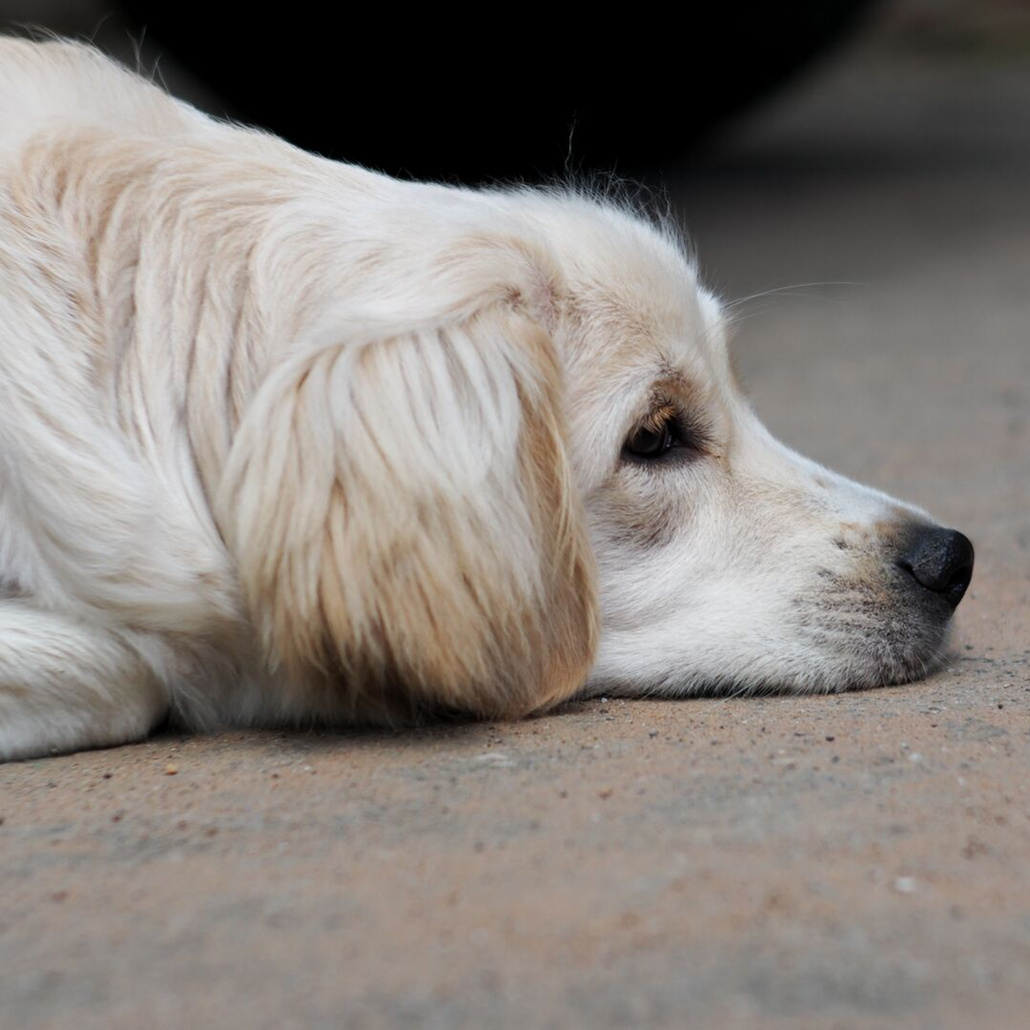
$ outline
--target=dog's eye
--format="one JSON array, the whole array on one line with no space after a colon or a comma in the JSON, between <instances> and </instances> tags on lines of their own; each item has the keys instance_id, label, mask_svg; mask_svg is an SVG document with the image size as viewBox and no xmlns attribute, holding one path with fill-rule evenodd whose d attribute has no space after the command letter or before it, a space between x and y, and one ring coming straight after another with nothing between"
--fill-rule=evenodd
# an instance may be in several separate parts
<instances>
[{"instance_id":1,"label":"dog's eye","mask_svg":"<svg viewBox=\"0 0 1030 1030\"><path fill-rule=\"evenodd\" d=\"M634 428L624 443L622 454L625 459L636 463L652 464L663 461L696 456L706 452L710 441L710 429L700 417L684 412L679 406L672 403L662 403Z\"/></svg>"},{"instance_id":2,"label":"dog's eye","mask_svg":"<svg viewBox=\"0 0 1030 1030\"><path fill-rule=\"evenodd\" d=\"M671 405L663 405L632 431L624 446L624 455L632 460L651 462L670 456L679 449L695 445L694 433L688 433L683 420L677 410Z\"/></svg>"},{"instance_id":3,"label":"dog's eye","mask_svg":"<svg viewBox=\"0 0 1030 1030\"><path fill-rule=\"evenodd\" d=\"M649 459L659 458L677 444L674 432L674 427L669 420L657 427L646 425L640 427L632 433L625 445L625 449L628 454L636 458Z\"/></svg>"}]
</instances>

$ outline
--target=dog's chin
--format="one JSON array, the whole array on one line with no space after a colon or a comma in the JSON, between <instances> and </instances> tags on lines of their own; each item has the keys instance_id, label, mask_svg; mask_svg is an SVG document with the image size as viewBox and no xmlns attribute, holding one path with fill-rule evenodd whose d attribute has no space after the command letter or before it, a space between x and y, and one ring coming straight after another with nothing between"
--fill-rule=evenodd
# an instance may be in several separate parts
<instances>
[{"instance_id":1,"label":"dog's chin","mask_svg":"<svg viewBox=\"0 0 1030 1030\"><path fill-rule=\"evenodd\" d=\"M830 692L904 684L923 678L940 668L946 659L954 608L943 596L932 593L907 581L891 569L878 583L858 582L835 576L824 588L795 605L795 617L803 641L813 651L812 673L802 678L801 691Z\"/></svg>"},{"instance_id":2,"label":"dog's chin","mask_svg":"<svg viewBox=\"0 0 1030 1030\"><path fill-rule=\"evenodd\" d=\"M847 638L839 647L831 648L813 660L810 673L793 683L785 682L782 686L782 693L832 693L901 685L923 679L940 669L947 659L950 628L948 623L926 623L905 629L897 628L878 637L860 636Z\"/></svg>"},{"instance_id":3,"label":"dog's chin","mask_svg":"<svg viewBox=\"0 0 1030 1030\"><path fill-rule=\"evenodd\" d=\"M917 604L903 594L892 596L892 603L874 612L863 606L827 606L813 598L767 649L751 655L741 650L739 639L728 640L721 649L709 639L704 667L693 668L687 656L646 681L630 672L624 678L604 661L604 647L600 665L581 696L650 697L709 697L826 694L899 685L919 680L938 670L947 660L951 626L951 607L945 603Z\"/></svg>"}]
</instances>

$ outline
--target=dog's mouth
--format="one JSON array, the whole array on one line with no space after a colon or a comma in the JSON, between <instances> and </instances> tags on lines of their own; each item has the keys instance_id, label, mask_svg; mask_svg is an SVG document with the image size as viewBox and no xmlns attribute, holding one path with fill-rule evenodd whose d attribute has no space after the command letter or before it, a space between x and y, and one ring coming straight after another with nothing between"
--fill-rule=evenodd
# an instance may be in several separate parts
<instances>
[{"instance_id":1,"label":"dog's mouth","mask_svg":"<svg viewBox=\"0 0 1030 1030\"><path fill-rule=\"evenodd\" d=\"M819 569L821 588L812 593L794 599L804 641L821 657L815 663L825 665L825 689L835 690L900 684L923 678L941 667L946 657L953 611L969 583L972 565L958 573L942 574L929 589L905 565L895 562L874 579Z\"/></svg>"},{"instance_id":2,"label":"dog's mouth","mask_svg":"<svg viewBox=\"0 0 1030 1030\"><path fill-rule=\"evenodd\" d=\"M922 678L940 667L946 656L952 615L970 585L974 560L973 546L966 536L953 530L913 523L905 526L874 548L851 555L848 570L818 569L819 588L796 597L793 602L806 643L820 655L825 666L826 690L900 684Z\"/></svg>"},{"instance_id":3,"label":"dog's mouth","mask_svg":"<svg viewBox=\"0 0 1030 1030\"><path fill-rule=\"evenodd\" d=\"M923 523L887 520L865 526L846 524L814 546L811 533L782 541L780 549L746 565L756 579L728 579L731 589L697 593L694 609L673 612L660 633L631 620L607 622L599 660L585 691L589 694L672 696L718 696L825 693L898 685L923 678L940 669L948 657L952 615L970 586L973 567L973 546L962 534ZM650 632L650 640L671 642L662 658L642 653L637 640ZM770 567L785 574L791 587L770 600Z\"/></svg>"}]
</instances>

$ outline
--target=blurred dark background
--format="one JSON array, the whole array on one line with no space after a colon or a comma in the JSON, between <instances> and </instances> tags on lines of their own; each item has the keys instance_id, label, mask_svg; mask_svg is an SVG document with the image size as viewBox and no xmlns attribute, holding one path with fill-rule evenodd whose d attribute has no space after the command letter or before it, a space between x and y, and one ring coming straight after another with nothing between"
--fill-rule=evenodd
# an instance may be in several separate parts
<instances>
[{"instance_id":1,"label":"blurred dark background","mask_svg":"<svg viewBox=\"0 0 1030 1030\"><path fill-rule=\"evenodd\" d=\"M210 5L186 0L159 12L146 0L124 0L122 10L224 98L242 118L268 127L304 148L402 175L471 181L552 176L568 163L578 169L625 168L632 172L677 157L715 125L798 71L841 38L870 5L870 0L796 0L774 5L751 5L745 16L731 3L689 17L690 31L660 32L649 19L622 16L562 25L549 5L529 5L485 23L429 6L400 15L390 5L353 7L335 25L283 17L211 20Z\"/></svg>"},{"instance_id":2,"label":"blurred dark background","mask_svg":"<svg viewBox=\"0 0 1030 1030\"><path fill-rule=\"evenodd\" d=\"M978 61L1020 60L1030 54L1030 4L1025 0L790 0L777 4L745 2L691 6L671 29L641 10L591 23L559 18L550 7L520 7L517 16L491 12L492 21L423 10L411 13L319 7L241 16L218 5L191 0L168 4L129 0L0 0L0 28L17 32L49 31L89 40L121 59L161 78L170 89L212 113L265 127L306 149L401 176L473 183L514 180L537 181L600 171L646 180L678 174L711 152L741 118L804 83L817 83L860 43L874 41L872 51L904 53L912 66L932 55Z\"/></svg>"},{"instance_id":3,"label":"blurred dark background","mask_svg":"<svg viewBox=\"0 0 1030 1030\"><path fill-rule=\"evenodd\" d=\"M20 3L0 0L0 11L8 20L88 37L115 54L152 66L159 61L173 88L194 78L193 96L207 108L268 128L304 148L399 175L471 182L504 179L536 180L567 171L615 170L632 175L683 156L723 122L831 53L875 8L874 0L791 0L785 3L696 5L681 29L666 31L642 12L563 26L550 7L520 7L515 17L496 14L490 24L428 8L401 15L389 6L312 15L301 4L292 18L282 11L231 18L216 5L186 0L167 6L141 0L34 0Z\"/></svg>"}]
</instances>

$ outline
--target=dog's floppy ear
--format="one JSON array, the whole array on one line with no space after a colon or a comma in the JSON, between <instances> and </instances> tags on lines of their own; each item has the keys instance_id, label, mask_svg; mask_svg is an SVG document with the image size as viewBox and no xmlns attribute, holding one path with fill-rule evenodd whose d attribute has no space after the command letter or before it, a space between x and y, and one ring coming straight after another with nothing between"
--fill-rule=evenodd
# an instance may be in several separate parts
<instances>
[{"instance_id":1,"label":"dog's floppy ear","mask_svg":"<svg viewBox=\"0 0 1030 1030\"><path fill-rule=\"evenodd\" d=\"M287 359L261 387L233 445L218 503L220 524L237 559L245 597L273 664L282 666L288 681L309 690L318 682L328 709L358 718L388 719L439 706L489 716L515 716L564 699L581 685L595 656L597 612L594 561L566 453L560 370L548 332L516 290L491 290L477 302L450 305L448 316L393 333L343 326Z\"/></svg>"}]
</instances>

